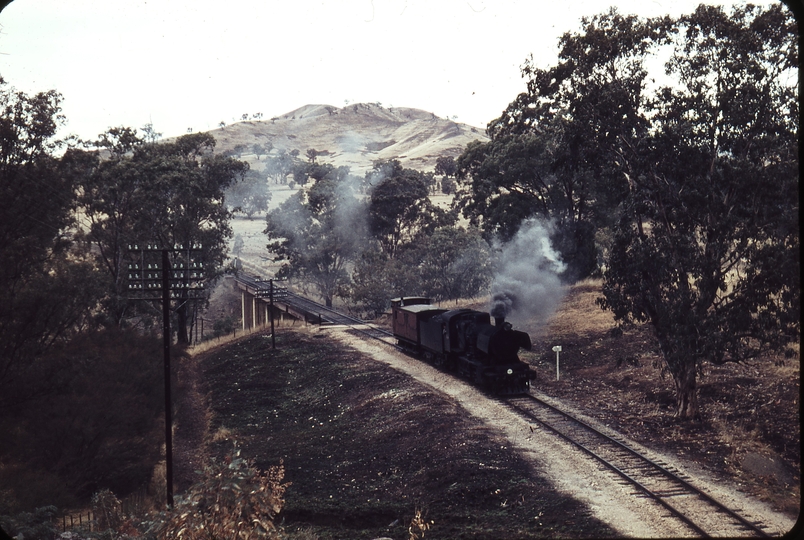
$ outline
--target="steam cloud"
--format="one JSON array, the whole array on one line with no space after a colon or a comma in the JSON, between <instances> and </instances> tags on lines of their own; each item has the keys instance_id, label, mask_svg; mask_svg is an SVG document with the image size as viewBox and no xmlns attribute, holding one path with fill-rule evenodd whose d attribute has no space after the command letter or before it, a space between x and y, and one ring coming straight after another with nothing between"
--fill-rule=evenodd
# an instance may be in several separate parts
<instances>
[{"instance_id":1,"label":"steam cloud","mask_svg":"<svg viewBox=\"0 0 804 540\"><path fill-rule=\"evenodd\" d=\"M563 291L559 274L564 270L564 265L560 260L558 254L552 249L549 238L549 229L544 223L532 219L524 222L515 237L508 243L502 246L500 257L496 264L497 271L491 286L491 301L490 312L493 317L505 317L520 322L533 318L544 320L555 310L563 295Z\"/></svg>"}]
</instances>

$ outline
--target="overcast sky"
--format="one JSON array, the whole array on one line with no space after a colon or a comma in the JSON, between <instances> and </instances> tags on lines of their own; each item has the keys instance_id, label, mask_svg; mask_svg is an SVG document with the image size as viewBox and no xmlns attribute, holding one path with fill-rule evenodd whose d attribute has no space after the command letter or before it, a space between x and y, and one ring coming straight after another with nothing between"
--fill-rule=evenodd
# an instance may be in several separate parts
<instances>
[{"instance_id":1,"label":"overcast sky","mask_svg":"<svg viewBox=\"0 0 804 540\"><path fill-rule=\"evenodd\" d=\"M348 102L379 102L384 106L414 107L483 128L525 88L518 69L531 52L541 68L555 64L559 35L579 29L581 17L598 14L614 3L621 12L650 16L691 12L700 1L680 0L323 0L15 0L0 13L0 74L10 85L28 93L56 89L64 96L63 111L68 121L65 132L91 139L111 126L141 127L150 122L166 136L208 130L258 112L269 118L308 104L328 104L341 107Z\"/></svg>"}]
</instances>

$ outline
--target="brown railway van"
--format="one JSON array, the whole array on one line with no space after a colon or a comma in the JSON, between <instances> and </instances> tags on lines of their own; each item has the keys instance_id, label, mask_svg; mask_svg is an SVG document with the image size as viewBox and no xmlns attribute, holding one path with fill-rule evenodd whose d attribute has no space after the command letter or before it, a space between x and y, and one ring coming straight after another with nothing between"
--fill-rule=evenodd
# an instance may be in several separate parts
<instances>
[{"instance_id":1,"label":"brown railway van","mask_svg":"<svg viewBox=\"0 0 804 540\"><path fill-rule=\"evenodd\" d=\"M448 311L432 305L430 299L425 297L399 297L391 300L392 314L392 327L393 333L401 342L417 347L421 345L420 330L420 321L441 313Z\"/></svg>"}]
</instances>

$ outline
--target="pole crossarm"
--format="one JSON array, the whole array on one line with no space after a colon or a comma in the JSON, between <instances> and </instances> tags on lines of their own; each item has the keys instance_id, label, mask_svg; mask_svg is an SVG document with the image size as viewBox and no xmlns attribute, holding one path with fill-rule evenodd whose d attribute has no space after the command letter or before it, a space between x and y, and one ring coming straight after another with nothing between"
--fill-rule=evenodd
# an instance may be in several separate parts
<instances>
[{"instance_id":1,"label":"pole crossarm","mask_svg":"<svg viewBox=\"0 0 804 540\"><path fill-rule=\"evenodd\" d=\"M160 300L162 296L162 289L164 282L164 273L167 269L168 287L172 299L201 299L205 297L205 268L203 262L193 260L192 253L202 252L202 244L194 243L185 248L183 244L174 244L173 248L162 248L157 243L151 244L128 244L128 251L140 255L140 261L128 263L128 289L131 294L142 294L138 296L131 296L131 300ZM185 260L176 260L172 263L168 263L168 269L154 258L156 253L163 252L173 253L176 259L178 254L186 254Z\"/></svg>"},{"instance_id":2,"label":"pole crossarm","mask_svg":"<svg viewBox=\"0 0 804 540\"><path fill-rule=\"evenodd\" d=\"M277 285L277 280L272 279L264 281L259 277L250 276L241 273L236 278L239 288L247 292L257 298L269 298L272 292L274 300L284 299L288 297L288 290L286 286Z\"/></svg>"}]
</instances>

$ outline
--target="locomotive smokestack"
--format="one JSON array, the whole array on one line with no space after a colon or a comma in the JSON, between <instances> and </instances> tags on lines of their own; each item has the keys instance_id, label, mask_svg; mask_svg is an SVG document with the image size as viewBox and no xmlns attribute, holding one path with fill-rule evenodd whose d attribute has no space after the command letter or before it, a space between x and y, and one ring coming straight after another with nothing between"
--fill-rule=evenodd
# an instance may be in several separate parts
<instances>
[{"instance_id":1,"label":"locomotive smokestack","mask_svg":"<svg viewBox=\"0 0 804 540\"><path fill-rule=\"evenodd\" d=\"M494 295L492 299L492 305L490 313L495 322L495 326L500 327L504 324L506 316L511 312L514 304L514 298L504 292L501 292Z\"/></svg>"}]
</instances>

